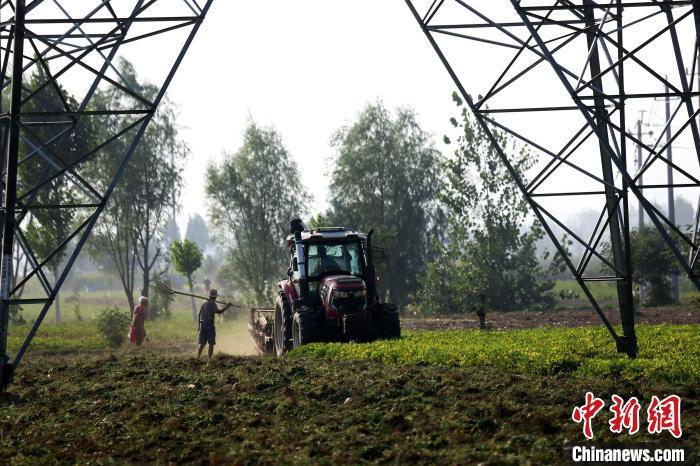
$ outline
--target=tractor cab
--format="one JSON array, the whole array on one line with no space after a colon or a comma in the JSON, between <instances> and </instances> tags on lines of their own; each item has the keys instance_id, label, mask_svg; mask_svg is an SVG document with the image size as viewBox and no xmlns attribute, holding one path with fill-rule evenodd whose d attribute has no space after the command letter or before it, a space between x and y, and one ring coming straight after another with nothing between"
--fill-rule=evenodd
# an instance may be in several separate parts
<instances>
[{"instance_id":1,"label":"tractor cab","mask_svg":"<svg viewBox=\"0 0 700 466\"><path fill-rule=\"evenodd\" d=\"M364 233L342 227L327 227L301 232L301 251L298 250L295 235L289 235L287 240L290 256L290 264L288 274L298 297L302 294L301 286L306 282L308 289L306 299L309 305L320 305L330 292L336 290L339 295L346 296L339 289L347 289L350 296L354 297L355 291L361 292L363 299L367 299L367 281L376 281L371 256L371 239ZM299 254L303 254L302 261L299 260ZM306 267L299 267L300 261Z\"/></svg>"},{"instance_id":2,"label":"tractor cab","mask_svg":"<svg viewBox=\"0 0 700 466\"><path fill-rule=\"evenodd\" d=\"M379 338L396 338L400 336L399 314L395 305L380 302L377 291L376 276L372 253L372 231L366 234L356 230L343 227L328 227L313 229L305 229L301 220L290 221L290 233L286 240L289 256L287 278L279 283L279 296L275 304L273 329L274 351L279 355L292 348L306 343L325 341L367 341Z\"/></svg>"}]
</instances>

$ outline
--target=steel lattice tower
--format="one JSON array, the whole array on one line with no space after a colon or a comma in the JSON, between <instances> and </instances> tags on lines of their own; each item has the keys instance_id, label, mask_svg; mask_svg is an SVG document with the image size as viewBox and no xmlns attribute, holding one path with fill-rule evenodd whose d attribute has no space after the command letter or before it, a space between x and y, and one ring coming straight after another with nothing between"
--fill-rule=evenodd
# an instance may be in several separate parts
<instances>
[{"instance_id":1,"label":"steel lattice tower","mask_svg":"<svg viewBox=\"0 0 700 466\"><path fill-rule=\"evenodd\" d=\"M696 270L699 254L697 221L687 228L670 221L666 212L659 207L656 194L669 188L669 183L656 172L676 174L671 186L695 200L700 192L700 136L697 101L698 33L700 26L700 5L698 1L557 0L545 1L405 0L409 8L456 85L471 112L482 127L558 252L566 258L567 266L618 345L618 350L634 357L638 353L634 321L630 234L630 203L636 203L667 244L681 268L696 287L700 288ZM638 113L658 98L674 99L673 109L658 136L648 141L634 125ZM591 282L615 282L623 334L618 334L591 290ZM513 170L513 148L503 147L496 133L512 135L524 147L537 155L539 162L535 170L524 175ZM596 210L598 217L594 231L584 236L562 212L575 203ZM567 257L558 232L564 232L585 251L577 264ZM683 141L692 150L684 160L670 159L671 145ZM631 156L637 150L641 168L636 171Z\"/></svg>"},{"instance_id":2,"label":"steel lattice tower","mask_svg":"<svg viewBox=\"0 0 700 466\"><path fill-rule=\"evenodd\" d=\"M0 134L4 154L2 196L2 258L0 292L0 388L11 382L14 368L18 365L111 196L210 7L213 0L0 0L0 74L2 81L0 108L2 127ZM145 89L125 78L117 66L119 58L147 52L163 73L153 88ZM7 343L10 306L40 306L40 312L24 342L11 363L7 352ZM48 211L60 216L70 210L71 226L53 238L50 250L39 254L31 236L41 218L49 218ZM41 295L17 297L20 289L32 282ZM86 146L80 132L99 132L100 139ZM63 258L54 277L48 273L49 263L59 255ZM96 98L102 92L110 92L115 98L108 105ZM19 262L26 265L26 272L19 276L12 269ZM95 170L101 170L100 182L94 175Z\"/></svg>"}]
</instances>

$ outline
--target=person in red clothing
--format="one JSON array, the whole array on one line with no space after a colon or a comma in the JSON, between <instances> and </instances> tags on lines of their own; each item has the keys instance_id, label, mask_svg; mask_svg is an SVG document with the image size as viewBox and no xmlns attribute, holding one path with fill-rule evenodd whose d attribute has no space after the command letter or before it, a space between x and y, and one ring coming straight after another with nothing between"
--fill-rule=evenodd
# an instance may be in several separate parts
<instances>
[{"instance_id":1,"label":"person in red clothing","mask_svg":"<svg viewBox=\"0 0 700 466\"><path fill-rule=\"evenodd\" d=\"M146 336L145 326L145 322L148 310L148 297L141 297L139 300L139 304L134 310L132 316L132 328L133 336L129 339L138 346L142 344Z\"/></svg>"}]
</instances>

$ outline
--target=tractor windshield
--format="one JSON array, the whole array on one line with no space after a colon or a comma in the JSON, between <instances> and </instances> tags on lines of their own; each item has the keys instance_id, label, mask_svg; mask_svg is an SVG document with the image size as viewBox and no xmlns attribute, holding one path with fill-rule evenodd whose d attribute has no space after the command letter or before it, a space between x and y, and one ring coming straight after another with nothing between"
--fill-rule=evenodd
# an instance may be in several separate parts
<instances>
[{"instance_id":1,"label":"tractor windshield","mask_svg":"<svg viewBox=\"0 0 700 466\"><path fill-rule=\"evenodd\" d=\"M309 279L317 278L321 276L334 273L341 274L350 274L362 278L363 272L361 258L361 248L359 242L340 242L338 243L309 244L308 249L308 275Z\"/></svg>"}]
</instances>

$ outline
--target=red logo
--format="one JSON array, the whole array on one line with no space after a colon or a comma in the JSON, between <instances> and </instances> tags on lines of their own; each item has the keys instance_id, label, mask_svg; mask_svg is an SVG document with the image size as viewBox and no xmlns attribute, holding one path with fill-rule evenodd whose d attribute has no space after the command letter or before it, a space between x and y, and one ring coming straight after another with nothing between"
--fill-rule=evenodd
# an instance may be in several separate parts
<instances>
[{"instance_id":1,"label":"red logo","mask_svg":"<svg viewBox=\"0 0 700 466\"><path fill-rule=\"evenodd\" d=\"M680 397L676 395L671 395L661 400L656 396L653 396L650 404L647 410L648 426L648 432L652 434L659 433L665 430L669 431L676 439L682 437L681 420L681 413L680 409L681 401Z\"/></svg>"},{"instance_id":2,"label":"red logo","mask_svg":"<svg viewBox=\"0 0 700 466\"><path fill-rule=\"evenodd\" d=\"M630 435L636 434L639 430L639 414L641 405L636 397L632 397L625 404L623 399L617 395L612 395L613 404L610 409L613 415L609 422L611 432L616 433L621 433L623 429L627 429Z\"/></svg>"},{"instance_id":3,"label":"red logo","mask_svg":"<svg viewBox=\"0 0 700 466\"><path fill-rule=\"evenodd\" d=\"M592 420L604 406L605 404L603 400L595 397L592 392L587 392L585 397L586 401L584 405L580 407L575 407L572 414L572 418L574 422L579 423L583 422L583 430L584 436L588 439L593 439L592 424Z\"/></svg>"},{"instance_id":4,"label":"red logo","mask_svg":"<svg viewBox=\"0 0 700 466\"><path fill-rule=\"evenodd\" d=\"M670 395L663 399L653 396L647 410L647 419L648 425L647 429L650 434L659 434L666 430L676 438L680 438L682 434L681 421L681 398L676 395ZM630 436L636 434L640 428L639 420L641 405L637 397L632 397L626 401L620 396L613 394L610 409L612 416L608 422L610 431L618 434L626 430ZM576 406L572 413L572 420L577 423L583 423L582 429L585 437L590 440L594 437L593 432L592 421L605 405L603 400L594 396L590 391L585 394L585 403L581 406Z\"/></svg>"}]
</instances>

